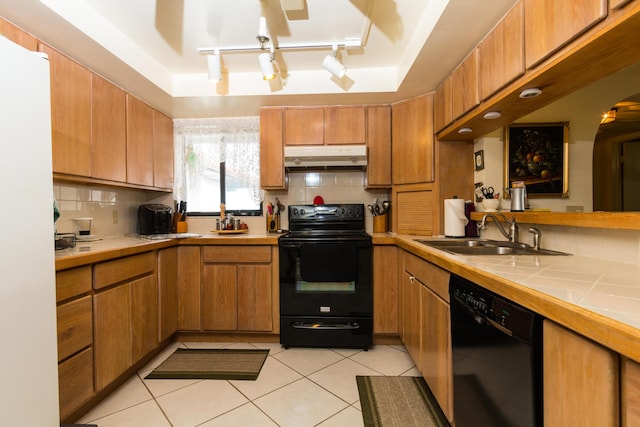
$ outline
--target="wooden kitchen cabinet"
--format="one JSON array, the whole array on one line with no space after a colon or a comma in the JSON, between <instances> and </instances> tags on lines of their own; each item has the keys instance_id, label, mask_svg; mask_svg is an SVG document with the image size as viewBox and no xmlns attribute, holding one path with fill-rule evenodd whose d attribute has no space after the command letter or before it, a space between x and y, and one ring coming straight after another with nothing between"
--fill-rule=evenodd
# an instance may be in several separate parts
<instances>
[{"instance_id":1,"label":"wooden kitchen cabinet","mask_svg":"<svg viewBox=\"0 0 640 427\"><path fill-rule=\"evenodd\" d=\"M623 427L640 426L640 364L629 359L622 358L621 381L621 424Z\"/></svg>"},{"instance_id":2,"label":"wooden kitchen cabinet","mask_svg":"<svg viewBox=\"0 0 640 427\"><path fill-rule=\"evenodd\" d=\"M57 328L58 354L58 377L60 418L64 419L85 402L94 395L93 342L93 320L92 299L90 295L91 287L91 266L85 266L56 272Z\"/></svg>"},{"instance_id":3,"label":"wooden kitchen cabinet","mask_svg":"<svg viewBox=\"0 0 640 427\"><path fill-rule=\"evenodd\" d=\"M619 363L617 354L546 319L543 324L543 382L544 404L544 424L551 426L575 425L607 427L619 425Z\"/></svg>"},{"instance_id":4,"label":"wooden kitchen cabinet","mask_svg":"<svg viewBox=\"0 0 640 427\"><path fill-rule=\"evenodd\" d=\"M367 141L366 135L367 129L367 112L366 107L327 107L324 114L325 120L325 134L324 143L328 145L334 144L339 145L359 144L364 145Z\"/></svg>"},{"instance_id":5,"label":"wooden kitchen cabinet","mask_svg":"<svg viewBox=\"0 0 640 427\"><path fill-rule=\"evenodd\" d=\"M375 334L388 334L397 335L399 331L398 319L399 313L398 259L398 253L399 249L395 246L375 245L373 249L373 268L374 316L373 314L374 324L373 329Z\"/></svg>"},{"instance_id":6,"label":"wooden kitchen cabinet","mask_svg":"<svg viewBox=\"0 0 640 427\"><path fill-rule=\"evenodd\" d=\"M315 108L311 107L284 107L284 145L324 145L325 121L325 112L323 108L319 107Z\"/></svg>"},{"instance_id":7,"label":"wooden kitchen cabinet","mask_svg":"<svg viewBox=\"0 0 640 427\"><path fill-rule=\"evenodd\" d=\"M452 97L451 88L452 81L449 75L441 84L437 89L434 95L434 131L437 133L453 121L452 103L451 98Z\"/></svg>"},{"instance_id":8,"label":"wooden kitchen cabinet","mask_svg":"<svg viewBox=\"0 0 640 427\"><path fill-rule=\"evenodd\" d=\"M180 246L178 249L178 330L198 331L202 329L201 318L201 250L200 246Z\"/></svg>"},{"instance_id":9,"label":"wooden kitchen cabinet","mask_svg":"<svg viewBox=\"0 0 640 427\"><path fill-rule=\"evenodd\" d=\"M401 338L404 345L419 370L421 370L419 365L421 361L420 350L421 326L421 285L410 273L405 270L402 277L402 308L401 313L402 319Z\"/></svg>"},{"instance_id":10,"label":"wooden kitchen cabinet","mask_svg":"<svg viewBox=\"0 0 640 427\"><path fill-rule=\"evenodd\" d=\"M138 99L127 93L126 100L127 134L127 183L141 185L151 187L154 185L154 157L153 138L154 128L153 117L154 113L151 107Z\"/></svg>"},{"instance_id":11,"label":"wooden kitchen cabinet","mask_svg":"<svg viewBox=\"0 0 640 427\"><path fill-rule=\"evenodd\" d=\"M284 139L283 116L283 108L261 108L260 113L260 187L263 189L274 190L287 189L287 182L284 166L283 137Z\"/></svg>"},{"instance_id":12,"label":"wooden kitchen cabinet","mask_svg":"<svg viewBox=\"0 0 640 427\"><path fill-rule=\"evenodd\" d=\"M607 13L607 0L574 0L569 2L561 0L522 0L524 4L524 23L525 61L527 69L533 68L553 53L594 25L606 17Z\"/></svg>"},{"instance_id":13,"label":"wooden kitchen cabinet","mask_svg":"<svg viewBox=\"0 0 640 427\"><path fill-rule=\"evenodd\" d=\"M203 251L202 302L203 322L203 329L210 330L271 331L273 327L272 312L272 283L271 250L270 246L204 246Z\"/></svg>"},{"instance_id":14,"label":"wooden kitchen cabinet","mask_svg":"<svg viewBox=\"0 0 640 427\"><path fill-rule=\"evenodd\" d=\"M49 56L51 83L51 112L53 172L86 177L91 177L91 72L77 63L45 44L39 44L39 50Z\"/></svg>"},{"instance_id":15,"label":"wooden kitchen cabinet","mask_svg":"<svg viewBox=\"0 0 640 427\"><path fill-rule=\"evenodd\" d=\"M158 259L157 274L158 278L159 320L159 343L172 336L178 329L178 247L165 248L158 251Z\"/></svg>"},{"instance_id":16,"label":"wooden kitchen cabinet","mask_svg":"<svg viewBox=\"0 0 640 427\"><path fill-rule=\"evenodd\" d=\"M524 9L523 2L518 2L503 18L478 46L478 74L480 99L484 100L523 74L525 70L524 61Z\"/></svg>"},{"instance_id":17,"label":"wooden kitchen cabinet","mask_svg":"<svg viewBox=\"0 0 640 427\"><path fill-rule=\"evenodd\" d=\"M469 55L465 59L451 75L451 100L452 116L454 120L458 118L475 107L479 104L478 79L478 58L477 49L473 49Z\"/></svg>"},{"instance_id":18,"label":"wooden kitchen cabinet","mask_svg":"<svg viewBox=\"0 0 640 427\"><path fill-rule=\"evenodd\" d=\"M173 120L169 117L153 109L153 186L158 189L173 190L174 176L174 133Z\"/></svg>"},{"instance_id":19,"label":"wooden kitchen cabinet","mask_svg":"<svg viewBox=\"0 0 640 427\"><path fill-rule=\"evenodd\" d=\"M94 348L95 384L96 392L107 386L148 353L158 346L158 308L156 262L155 252L147 252L95 264L93 270Z\"/></svg>"},{"instance_id":20,"label":"wooden kitchen cabinet","mask_svg":"<svg viewBox=\"0 0 640 427\"><path fill-rule=\"evenodd\" d=\"M8 39L21 46L29 50L34 51L38 51L38 41L35 37L12 24L1 17L0 18L0 33Z\"/></svg>"},{"instance_id":21,"label":"wooden kitchen cabinet","mask_svg":"<svg viewBox=\"0 0 640 427\"><path fill-rule=\"evenodd\" d=\"M609 0L609 5L611 9L619 9L631 2L634 0Z\"/></svg>"},{"instance_id":22,"label":"wooden kitchen cabinet","mask_svg":"<svg viewBox=\"0 0 640 427\"><path fill-rule=\"evenodd\" d=\"M434 167L433 162L434 152L433 115L433 95L428 94L397 103L392 105L392 178L393 184L410 184L432 182L434 177Z\"/></svg>"},{"instance_id":23,"label":"wooden kitchen cabinet","mask_svg":"<svg viewBox=\"0 0 640 427\"><path fill-rule=\"evenodd\" d=\"M91 116L91 128L92 132L91 143L92 177L119 182L126 182L127 147L126 136L126 95L124 91L94 73L92 77Z\"/></svg>"},{"instance_id":24,"label":"wooden kitchen cabinet","mask_svg":"<svg viewBox=\"0 0 640 427\"><path fill-rule=\"evenodd\" d=\"M409 319L418 319L418 338L414 337L413 325L409 325L411 347L419 346L411 354L413 359L446 416L451 421L453 417L453 389L452 348L450 326L449 287L450 273L408 252L403 252L404 271L410 285L415 288L410 290L409 297L416 299L419 309L413 308L417 303L408 301L410 310L419 311L420 315L413 314Z\"/></svg>"},{"instance_id":25,"label":"wooden kitchen cabinet","mask_svg":"<svg viewBox=\"0 0 640 427\"><path fill-rule=\"evenodd\" d=\"M367 153L367 166L365 180L365 184L366 188L390 188L392 184L391 170L392 172L391 155L391 107L387 105L382 105L378 106L368 106L366 111L367 117L367 133L366 137Z\"/></svg>"}]
</instances>

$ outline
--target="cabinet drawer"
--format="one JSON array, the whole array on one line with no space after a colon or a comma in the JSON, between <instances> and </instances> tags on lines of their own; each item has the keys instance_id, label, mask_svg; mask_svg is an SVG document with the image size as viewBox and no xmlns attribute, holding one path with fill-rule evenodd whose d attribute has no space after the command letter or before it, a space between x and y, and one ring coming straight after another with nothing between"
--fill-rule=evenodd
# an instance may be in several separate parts
<instances>
[{"instance_id":1,"label":"cabinet drawer","mask_svg":"<svg viewBox=\"0 0 640 427\"><path fill-rule=\"evenodd\" d=\"M94 289L98 289L146 274L154 272L155 266L155 255L152 251L142 254L96 264L94 267Z\"/></svg>"},{"instance_id":2,"label":"cabinet drawer","mask_svg":"<svg viewBox=\"0 0 640 427\"><path fill-rule=\"evenodd\" d=\"M271 246L205 246L203 249L203 258L204 262L217 262L221 263L226 262L240 263L247 262L263 263L271 262Z\"/></svg>"},{"instance_id":3,"label":"cabinet drawer","mask_svg":"<svg viewBox=\"0 0 640 427\"><path fill-rule=\"evenodd\" d=\"M60 418L63 419L67 417L82 404L92 397L93 393L93 348L89 348L58 365L59 387L59 394Z\"/></svg>"},{"instance_id":4,"label":"cabinet drawer","mask_svg":"<svg viewBox=\"0 0 640 427\"><path fill-rule=\"evenodd\" d=\"M89 292L91 289L91 266L85 266L83 267L75 268L58 272L56 274L56 298L58 302Z\"/></svg>"},{"instance_id":5,"label":"cabinet drawer","mask_svg":"<svg viewBox=\"0 0 640 427\"><path fill-rule=\"evenodd\" d=\"M92 332L92 301L90 295L81 298L61 305L57 307L57 327L58 349L58 360L62 360L82 349L92 344L93 339Z\"/></svg>"},{"instance_id":6,"label":"cabinet drawer","mask_svg":"<svg viewBox=\"0 0 640 427\"><path fill-rule=\"evenodd\" d=\"M416 256L409 253L404 253L404 270L411 275L415 277L441 298L447 302L449 302L449 283L450 273Z\"/></svg>"}]
</instances>

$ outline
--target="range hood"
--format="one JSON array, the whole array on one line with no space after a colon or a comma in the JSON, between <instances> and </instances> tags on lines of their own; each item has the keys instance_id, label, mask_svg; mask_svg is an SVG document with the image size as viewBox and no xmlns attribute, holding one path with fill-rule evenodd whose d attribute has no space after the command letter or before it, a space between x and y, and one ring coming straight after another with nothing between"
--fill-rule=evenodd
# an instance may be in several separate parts
<instances>
[{"instance_id":1,"label":"range hood","mask_svg":"<svg viewBox=\"0 0 640 427\"><path fill-rule=\"evenodd\" d=\"M322 146L285 146L284 151L284 163L286 168L316 168L341 167L364 168L367 164L367 150L366 145L324 145Z\"/></svg>"}]
</instances>

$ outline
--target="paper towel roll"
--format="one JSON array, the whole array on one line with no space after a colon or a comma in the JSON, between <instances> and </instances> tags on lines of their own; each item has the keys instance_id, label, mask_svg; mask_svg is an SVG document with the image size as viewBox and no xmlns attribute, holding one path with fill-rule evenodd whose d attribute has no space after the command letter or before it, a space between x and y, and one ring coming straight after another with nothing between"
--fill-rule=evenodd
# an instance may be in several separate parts
<instances>
[{"instance_id":1,"label":"paper towel roll","mask_svg":"<svg viewBox=\"0 0 640 427\"><path fill-rule=\"evenodd\" d=\"M446 237L465 237L465 227L468 222L468 220L465 214L465 205L463 199L444 199L444 233Z\"/></svg>"}]
</instances>

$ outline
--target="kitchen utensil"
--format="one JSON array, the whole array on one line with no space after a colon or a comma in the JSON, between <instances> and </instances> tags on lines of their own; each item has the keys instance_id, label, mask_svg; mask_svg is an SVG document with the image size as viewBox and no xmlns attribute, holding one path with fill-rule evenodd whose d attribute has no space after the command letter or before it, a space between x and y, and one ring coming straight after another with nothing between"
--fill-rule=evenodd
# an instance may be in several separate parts
<instances>
[{"instance_id":1,"label":"kitchen utensil","mask_svg":"<svg viewBox=\"0 0 640 427\"><path fill-rule=\"evenodd\" d=\"M384 214L388 213L388 211L390 207L390 202L387 200L386 200L382 202L382 213Z\"/></svg>"},{"instance_id":2,"label":"kitchen utensil","mask_svg":"<svg viewBox=\"0 0 640 427\"><path fill-rule=\"evenodd\" d=\"M493 199L494 197L494 191L495 193L494 187L490 187L492 186L488 187L482 187L482 192L485 198L489 199Z\"/></svg>"},{"instance_id":3,"label":"kitchen utensil","mask_svg":"<svg viewBox=\"0 0 640 427\"><path fill-rule=\"evenodd\" d=\"M375 215L376 217L376 213L374 208L373 205L369 204L367 206L370 211L374 217Z\"/></svg>"}]
</instances>

